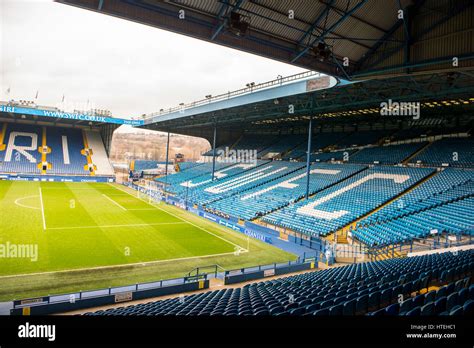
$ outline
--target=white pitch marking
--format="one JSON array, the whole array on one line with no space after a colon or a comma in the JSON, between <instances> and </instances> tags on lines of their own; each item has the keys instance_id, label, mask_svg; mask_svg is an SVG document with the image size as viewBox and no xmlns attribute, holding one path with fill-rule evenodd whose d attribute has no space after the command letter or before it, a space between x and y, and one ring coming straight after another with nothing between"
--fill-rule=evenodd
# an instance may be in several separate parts
<instances>
[{"instance_id":1,"label":"white pitch marking","mask_svg":"<svg viewBox=\"0 0 474 348\"><path fill-rule=\"evenodd\" d=\"M43 225L43 229L46 230L46 223L44 209L42 194L42 190L40 186L39 188L39 192L40 204L42 215Z\"/></svg>"},{"instance_id":2,"label":"white pitch marking","mask_svg":"<svg viewBox=\"0 0 474 348\"><path fill-rule=\"evenodd\" d=\"M179 219L187 223L216 237L226 242L239 248L244 252L248 252L248 250L230 241L207 230L176 215L163 209L153 205L145 200L144 200L140 198L139 199L151 206L166 213ZM123 192L125 192L133 197L135 197L133 195L126 191L109 183L109 185Z\"/></svg>"},{"instance_id":3,"label":"white pitch marking","mask_svg":"<svg viewBox=\"0 0 474 348\"><path fill-rule=\"evenodd\" d=\"M117 202L111 198L104 194L101 194L105 197L110 201L122 209L126 211L127 209L125 208Z\"/></svg>"},{"instance_id":4,"label":"white pitch marking","mask_svg":"<svg viewBox=\"0 0 474 348\"><path fill-rule=\"evenodd\" d=\"M38 195L33 195L31 196L22 197L17 199L16 199L14 203L19 206L22 207L31 209L35 209L39 210L42 208L30 206L19 203L21 201L25 199L36 197L38 197Z\"/></svg>"},{"instance_id":5,"label":"white pitch marking","mask_svg":"<svg viewBox=\"0 0 474 348\"><path fill-rule=\"evenodd\" d=\"M77 226L55 227L51 227L47 229L49 230L53 230L74 229L80 229L101 228L106 228L127 227L142 227L160 225L182 224L186 223L184 222L166 222L164 223L157 223L135 224L128 224L106 225L99 225L81 226Z\"/></svg>"},{"instance_id":6,"label":"white pitch marking","mask_svg":"<svg viewBox=\"0 0 474 348\"><path fill-rule=\"evenodd\" d=\"M232 255L236 256L234 252L226 252L228 253L208 254L210 255L195 256L179 258L162 260L151 261L132 263L115 265L111 266L102 266L86 268L82 268L66 270L45 272L41 272L20 274L4 276L0 276L0 279L9 278L14 278L23 276L27 276L38 275L59 273L72 272L80 272L85 270L110 269L141 265L145 266L146 265L178 261L195 259L202 258L208 258L227 255ZM240 252L246 252L245 250Z\"/></svg>"}]
</instances>

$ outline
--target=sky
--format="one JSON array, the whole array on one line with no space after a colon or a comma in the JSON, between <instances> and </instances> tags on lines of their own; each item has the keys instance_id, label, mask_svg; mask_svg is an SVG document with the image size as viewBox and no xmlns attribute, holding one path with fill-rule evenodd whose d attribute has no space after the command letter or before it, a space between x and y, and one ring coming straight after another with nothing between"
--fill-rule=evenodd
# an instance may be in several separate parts
<instances>
[{"instance_id":1,"label":"sky","mask_svg":"<svg viewBox=\"0 0 474 348\"><path fill-rule=\"evenodd\" d=\"M45 0L0 0L0 100L34 100L38 91L37 105L62 106L68 111L93 108L110 110L115 117L131 118L157 111L161 109L202 99L208 94L215 95L242 88L249 82L259 83L275 79L279 75L286 76L305 71L300 68L195 39L105 15ZM64 95L65 103L61 104Z\"/></svg>"}]
</instances>

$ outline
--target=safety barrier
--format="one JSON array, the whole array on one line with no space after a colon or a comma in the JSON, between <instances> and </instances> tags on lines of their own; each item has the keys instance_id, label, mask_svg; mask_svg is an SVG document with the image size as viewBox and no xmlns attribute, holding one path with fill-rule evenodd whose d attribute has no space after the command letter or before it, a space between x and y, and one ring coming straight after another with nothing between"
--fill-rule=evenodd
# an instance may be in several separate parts
<instances>
[{"instance_id":1,"label":"safety barrier","mask_svg":"<svg viewBox=\"0 0 474 348\"><path fill-rule=\"evenodd\" d=\"M226 271L224 275L224 283L225 285L260 279L275 276L307 270L312 269L316 269L319 258L318 257L319 255L315 254L314 257L306 257L294 261L290 261L283 263L277 263L233 270Z\"/></svg>"},{"instance_id":2,"label":"safety barrier","mask_svg":"<svg viewBox=\"0 0 474 348\"><path fill-rule=\"evenodd\" d=\"M147 283L143 283L127 286L82 292L18 300L14 301L13 308L10 312L11 315L44 315L71 311L88 308L155 297L187 292L209 288L209 280L204 277L198 280L185 278L180 278Z\"/></svg>"}]
</instances>

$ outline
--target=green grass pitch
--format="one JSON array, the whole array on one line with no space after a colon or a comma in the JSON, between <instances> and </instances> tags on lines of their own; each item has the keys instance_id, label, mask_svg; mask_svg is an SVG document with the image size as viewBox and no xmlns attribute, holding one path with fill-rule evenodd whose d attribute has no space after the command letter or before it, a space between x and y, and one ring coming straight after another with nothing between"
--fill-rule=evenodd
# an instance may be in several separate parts
<instances>
[{"instance_id":1,"label":"green grass pitch","mask_svg":"<svg viewBox=\"0 0 474 348\"><path fill-rule=\"evenodd\" d=\"M69 183L0 181L0 245L31 245L37 247L37 258L2 256L0 260L0 300L7 300L58 293L118 286L183 276L194 268L217 264L225 269L231 269L262 264L294 260L296 256L196 216L173 206L151 203L132 190L116 184L92 183Z\"/></svg>"}]
</instances>

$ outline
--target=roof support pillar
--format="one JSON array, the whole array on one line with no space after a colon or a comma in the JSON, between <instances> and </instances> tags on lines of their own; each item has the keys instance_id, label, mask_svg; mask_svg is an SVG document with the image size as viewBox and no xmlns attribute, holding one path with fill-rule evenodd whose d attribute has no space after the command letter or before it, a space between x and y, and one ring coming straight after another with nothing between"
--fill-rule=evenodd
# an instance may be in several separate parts
<instances>
[{"instance_id":1,"label":"roof support pillar","mask_svg":"<svg viewBox=\"0 0 474 348\"><path fill-rule=\"evenodd\" d=\"M312 143L311 145L312 135L312 120L313 116L311 115L310 117L308 129L308 146L307 151L306 172L306 199L309 199L309 193L310 173L310 161L311 151Z\"/></svg>"},{"instance_id":2,"label":"roof support pillar","mask_svg":"<svg viewBox=\"0 0 474 348\"><path fill-rule=\"evenodd\" d=\"M169 175L168 174L168 170L169 152L170 134L170 133L168 130L167 137L166 155L165 168L165 176Z\"/></svg>"},{"instance_id":3,"label":"roof support pillar","mask_svg":"<svg viewBox=\"0 0 474 348\"><path fill-rule=\"evenodd\" d=\"M217 128L217 124L215 121L214 125L213 138L213 146L212 150L213 157L212 174L212 181L214 181L215 177L215 170L216 152L216 138Z\"/></svg>"}]
</instances>

